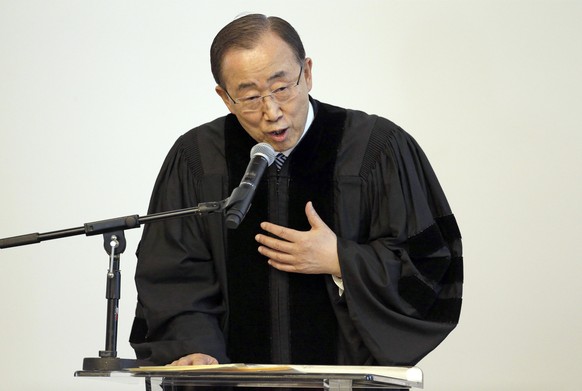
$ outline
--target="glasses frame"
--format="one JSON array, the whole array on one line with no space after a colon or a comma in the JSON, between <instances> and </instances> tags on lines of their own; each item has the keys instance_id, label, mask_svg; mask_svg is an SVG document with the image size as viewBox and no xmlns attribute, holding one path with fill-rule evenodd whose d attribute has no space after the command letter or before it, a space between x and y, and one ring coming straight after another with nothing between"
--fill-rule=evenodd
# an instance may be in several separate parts
<instances>
[{"instance_id":1,"label":"glasses frame","mask_svg":"<svg viewBox=\"0 0 582 391\"><path fill-rule=\"evenodd\" d=\"M280 87L274 90L273 90L268 94L257 97L257 99L260 103L257 109L252 110L248 110L248 112L258 112L261 105L266 97L271 97L275 102L280 103L286 103L284 102L278 102L276 98L273 95L276 90L283 87ZM299 85L303 71L304 65L304 60L301 65L298 77L296 82L287 84L286 87L295 87ZM223 87L224 90L229 99L235 104L239 104L243 105L245 104L238 99L239 98L235 99L230 95L225 87Z\"/></svg>"}]
</instances>

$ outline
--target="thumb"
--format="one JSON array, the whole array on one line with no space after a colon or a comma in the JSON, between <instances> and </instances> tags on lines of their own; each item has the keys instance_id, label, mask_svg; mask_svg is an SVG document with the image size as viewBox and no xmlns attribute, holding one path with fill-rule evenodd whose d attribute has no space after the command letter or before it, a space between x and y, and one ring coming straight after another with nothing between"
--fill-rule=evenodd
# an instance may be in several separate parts
<instances>
[{"instance_id":1,"label":"thumb","mask_svg":"<svg viewBox=\"0 0 582 391\"><path fill-rule=\"evenodd\" d=\"M306 203L305 211L306 215L309 223L310 223L311 227L314 228L326 227L326 225L322 219L319 216L315 210L311 201L310 201Z\"/></svg>"}]
</instances>

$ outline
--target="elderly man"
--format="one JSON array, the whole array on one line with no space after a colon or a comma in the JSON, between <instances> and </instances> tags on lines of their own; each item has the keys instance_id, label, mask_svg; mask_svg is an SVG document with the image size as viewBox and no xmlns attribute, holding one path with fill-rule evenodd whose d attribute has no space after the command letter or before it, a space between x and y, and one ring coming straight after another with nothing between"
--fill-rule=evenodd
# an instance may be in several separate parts
<instances>
[{"instance_id":1,"label":"elderly man","mask_svg":"<svg viewBox=\"0 0 582 391\"><path fill-rule=\"evenodd\" d=\"M258 141L267 143L284 156L268 168L254 196L252 207L236 231L227 229L222 214L168 220L146 226L139 248L136 276L138 303L131 341L138 357L159 364L209 364L222 362L369 365L413 365L438 345L457 324L461 306L462 278L461 238L457 224L429 162L413 138L387 119L322 103L309 96L312 85L312 59L306 57L299 35L284 19L261 15L248 15L232 21L219 32L211 46L211 65L217 92L231 113L181 135L167 156L157 180L149 208L150 213L192 207L201 202L224 200L238 184L249 161L249 151Z\"/></svg>"}]
</instances>

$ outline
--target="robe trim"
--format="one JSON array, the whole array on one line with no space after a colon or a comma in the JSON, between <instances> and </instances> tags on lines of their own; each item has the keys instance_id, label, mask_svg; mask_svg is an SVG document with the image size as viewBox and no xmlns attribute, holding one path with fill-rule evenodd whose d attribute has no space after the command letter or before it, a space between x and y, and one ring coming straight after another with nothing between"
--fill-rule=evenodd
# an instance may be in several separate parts
<instances>
[{"instance_id":1,"label":"robe trim","mask_svg":"<svg viewBox=\"0 0 582 391\"><path fill-rule=\"evenodd\" d=\"M257 252L258 246L253 236L260 231L259 223L267 220L267 210L263 207L256 207L256 205L266 205L268 195L265 181L261 181L255 192L251 208L237 229L227 231L227 251L226 262L228 297L227 353L231 361L269 363L271 354L271 345L264 340L270 336L271 324L269 313L269 288L268 290L269 266L266 259ZM228 193L238 186L250 160L250 151L256 142L244 131L233 114L228 114L225 120L225 151L228 175Z\"/></svg>"},{"instance_id":2,"label":"robe trim","mask_svg":"<svg viewBox=\"0 0 582 391\"><path fill-rule=\"evenodd\" d=\"M455 244L460 240L460 233L453 214L442 217L436 218L434 224L408 240L408 249L412 262L420 275L403 276L399 282L399 292L403 299L415 308L422 317L431 320L450 323L457 323L460 315L461 302L459 298L438 298L439 293L432 288L433 283L444 284L455 284L463 282L462 257L455 252L457 247ZM452 253L445 257L427 257L444 248L450 248Z\"/></svg>"},{"instance_id":3,"label":"robe trim","mask_svg":"<svg viewBox=\"0 0 582 391\"><path fill-rule=\"evenodd\" d=\"M409 251L412 257L418 258L420 257L424 257L431 254L445 246L445 240L437 220L436 222L421 232L413 236L408 239Z\"/></svg>"},{"instance_id":4,"label":"robe trim","mask_svg":"<svg viewBox=\"0 0 582 391\"><path fill-rule=\"evenodd\" d=\"M461 298L436 298L435 292L427 285L416 276L407 276L400 279L399 284L399 293L406 301L416 309L420 317L427 320L437 321L445 323L458 323L460 315L461 302Z\"/></svg>"},{"instance_id":5,"label":"robe trim","mask_svg":"<svg viewBox=\"0 0 582 391\"><path fill-rule=\"evenodd\" d=\"M450 215L439 217L436 220L438 224L443 236L447 241L451 241L461 239L461 233L460 231L454 215L450 213Z\"/></svg>"},{"instance_id":6,"label":"robe trim","mask_svg":"<svg viewBox=\"0 0 582 391\"><path fill-rule=\"evenodd\" d=\"M449 267L440 282L444 284L463 283L464 281L463 260L463 256L456 256L451 259L451 263Z\"/></svg>"},{"instance_id":7,"label":"robe trim","mask_svg":"<svg viewBox=\"0 0 582 391\"><path fill-rule=\"evenodd\" d=\"M462 298L450 298L448 299L440 299L436 301L432 307L430 312L426 319L430 321L445 323L458 323L459 321L462 303Z\"/></svg>"},{"instance_id":8,"label":"robe trim","mask_svg":"<svg viewBox=\"0 0 582 391\"><path fill-rule=\"evenodd\" d=\"M430 258L412 258L412 262L421 275L430 280L437 282L441 282L443 278L447 273L450 267L451 261L450 257L434 257Z\"/></svg>"},{"instance_id":9,"label":"robe trim","mask_svg":"<svg viewBox=\"0 0 582 391\"><path fill-rule=\"evenodd\" d=\"M335 167L339 145L343 136L346 117L346 110L312 101L316 112L315 118L307 134L293 151L288 160L290 173L289 190L289 225L299 230L309 230L310 226L305 215L305 206L308 201L312 201L315 209L324 222L335 231L336 227L335 217ZM291 329L295 330L291 336L292 345L301 345L303 352L299 355L291 353L294 361L303 360L308 363L337 363L337 322L327 290L325 279L330 276L290 274L290 301L303 303L303 308L296 305L291 308ZM296 311L307 311L308 317ZM314 327L321 331L313 332Z\"/></svg>"},{"instance_id":10,"label":"robe trim","mask_svg":"<svg viewBox=\"0 0 582 391\"><path fill-rule=\"evenodd\" d=\"M455 248L452 243L460 239L460 234L453 216L444 218L437 218L435 223L420 233L408 239L408 251L413 262L422 274L434 281L439 282L446 273L450 266L452 258L457 257L457 254L452 254L448 257L434 258L427 260L428 256L445 247Z\"/></svg>"}]
</instances>

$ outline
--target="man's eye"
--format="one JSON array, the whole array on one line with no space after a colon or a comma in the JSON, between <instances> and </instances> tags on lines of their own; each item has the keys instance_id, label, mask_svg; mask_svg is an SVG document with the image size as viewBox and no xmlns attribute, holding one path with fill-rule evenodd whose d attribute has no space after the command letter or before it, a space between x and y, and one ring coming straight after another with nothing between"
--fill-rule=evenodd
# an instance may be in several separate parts
<instances>
[{"instance_id":1,"label":"man's eye","mask_svg":"<svg viewBox=\"0 0 582 391\"><path fill-rule=\"evenodd\" d=\"M288 86L283 86L285 87L281 87L276 89L271 93L276 94L285 93L288 88Z\"/></svg>"},{"instance_id":2,"label":"man's eye","mask_svg":"<svg viewBox=\"0 0 582 391\"><path fill-rule=\"evenodd\" d=\"M250 102L255 101L261 98L259 97L261 96L256 95L258 96L252 96L241 98L240 101L246 102Z\"/></svg>"}]
</instances>

